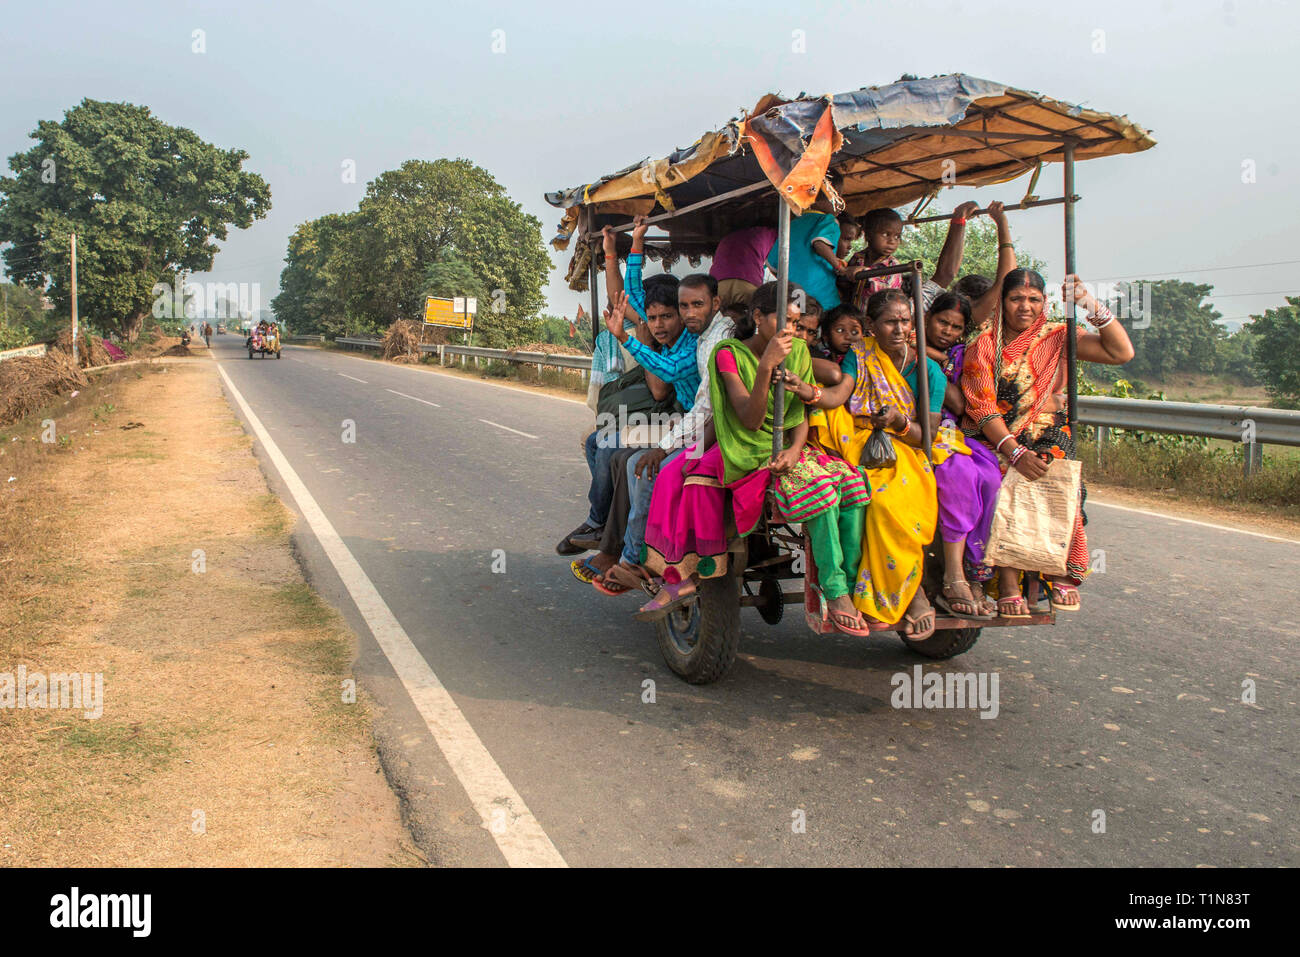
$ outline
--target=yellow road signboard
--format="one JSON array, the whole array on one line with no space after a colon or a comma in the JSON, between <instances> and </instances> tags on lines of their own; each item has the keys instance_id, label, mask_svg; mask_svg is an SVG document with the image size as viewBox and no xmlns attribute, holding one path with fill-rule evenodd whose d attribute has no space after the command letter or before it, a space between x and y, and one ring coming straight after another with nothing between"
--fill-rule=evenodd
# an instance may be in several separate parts
<instances>
[{"instance_id":1,"label":"yellow road signboard","mask_svg":"<svg viewBox=\"0 0 1300 957\"><path fill-rule=\"evenodd\" d=\"M472 329L473 314L465 314L463 304L460 311L455 310L456 303L451 299L427 297L425 305L424 324L462 329Z\"/></svg>"}]
</instances>

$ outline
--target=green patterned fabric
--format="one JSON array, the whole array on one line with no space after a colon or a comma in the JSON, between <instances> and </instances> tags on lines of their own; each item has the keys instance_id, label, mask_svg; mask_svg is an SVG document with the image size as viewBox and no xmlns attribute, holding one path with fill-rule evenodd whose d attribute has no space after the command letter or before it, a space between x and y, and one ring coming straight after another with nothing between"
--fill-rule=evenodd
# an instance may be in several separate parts
<instances>
[{"instance_id":1,"label":"green patterned fabric","mask_svg":"<svg viewBox=\"0 0 1300 957\"><path fill-rule=\"evenodd\" d=\"M765 418L759 430L750 430L741 423L737 412L732 406L716 364L719 349L728 349L735 359L739 375L747 388L753 389L759 360L739 339L724 339L716 345L711 356L710 392L716 436L724 459L724 483L730 484L767 464L772 454L774 411L774 389L769 388ZM784 365L804 382L814 382L810 356L805 341L796 338ZM805 418L805 404L793 393L786 391L783 424L787 435Z\"/></svg>"}]
</instances>

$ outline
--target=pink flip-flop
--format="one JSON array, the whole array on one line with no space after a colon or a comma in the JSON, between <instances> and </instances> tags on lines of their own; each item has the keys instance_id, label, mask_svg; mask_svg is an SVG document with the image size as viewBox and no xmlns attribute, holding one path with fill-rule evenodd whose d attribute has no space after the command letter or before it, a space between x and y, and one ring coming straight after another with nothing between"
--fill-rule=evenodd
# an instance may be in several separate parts
<instances>
[{"instance_id":1,"label":"pink flip-flop","mask_svg":"<svg viewBox=\"0 0 1300 957\"><path fill-rule=\"evenodd\" d=\"M845 613L828 610L828 619L836 630L844 634L857 637L866 637L870 635L870 631L868 627L856 625L846 625L837 619L850 617ZM857 612L855 620L857 622L864 622L861 614Z\"/></svg>"}]
</instances>

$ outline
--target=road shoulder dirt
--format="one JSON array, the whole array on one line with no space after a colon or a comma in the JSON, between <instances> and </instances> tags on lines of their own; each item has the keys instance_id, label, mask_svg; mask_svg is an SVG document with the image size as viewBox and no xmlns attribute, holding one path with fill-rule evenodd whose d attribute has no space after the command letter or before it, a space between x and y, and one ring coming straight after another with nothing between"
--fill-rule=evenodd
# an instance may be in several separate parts
<instances>
[{"instance_id":1,"label":"road shoulder dirt","mask_svg":"<svg viewBox=\"0 0 1300 957\"><path fill-rule=\"evenodd\" d=\"M0 433L0 775L0 864L80 866L410 866L425 862L403 825L399 803L381 771L372 739L372 706L351 680L357 639L306 583L289 546L293 516L269 490L244 432L221 392L215 364L197 357L193 362L139 366L107 373L85 390ZM7 703L21 668L31 693L34 677L67 674L102 676L102 716L86 718L85 709L41 706L40 697Z\"/></svg>"}]
</instances>

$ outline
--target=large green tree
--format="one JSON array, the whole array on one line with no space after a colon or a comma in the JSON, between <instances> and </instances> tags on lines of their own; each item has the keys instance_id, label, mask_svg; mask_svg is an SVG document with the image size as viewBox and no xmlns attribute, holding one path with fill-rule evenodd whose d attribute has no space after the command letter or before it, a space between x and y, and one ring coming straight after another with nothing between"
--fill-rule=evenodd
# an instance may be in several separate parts
<instances>
[{"instance_id":1,"label":"large green tree","mask_svg":"<svg viewBox=\"0 0 1300 957\"><path fill-rule=\"evenodd\" d=\"M377 328L364 314L364 302L360 292L361 274L356 250L352 242L357 232L357 213L327 215L300 225L290 237L286 262L280 278L280 292L270 303L278 321L296 333L322 333L333 336L372 332Z\"/></svg>"},{"instance_id":2,"label":"large green tree","mask_svg":"<svg viewBox=\"0 0 1300 957\"><path fill-rule=\"evenodd\" d=\"M1256 374L1277 406L1285 408L1300 408L1300 297L1286 297L1287 305L1267 310L1263 316L1256 317L1245 327L1255 338L1253 361Z\"/></svg>"},{"instance_id":3,"label":"large green tree","mask_svg":"<svg viewBox=\"0 0 1300 957\"><path fill-rule=\"evenodd\" d=\"M71 233L77 234L79 312L91 324L134 341L155 303L154 284L171 284L177 272L207 272L229 227L246 228L270 209L270 189L260 176L242 169L248 153L207 144L191 130L162 123L147 107L86 99L66 112L62 122L42 121L30 135L37 145L9 159L12 176L0 178L0 242L13 244L2 253L10 275L27 286L47 290L59 310L67 313L70 301L69 250Z\"/></svg>"},{"instance_id":4,"label":"large green tree","mask_svg":"<svg viewBox=\"0 0 1300 957\"><path fill-rule=\"evenodd\" d=\"M542 288L551 265L542 242L540 220L524 213L489 173L466 159L442 160L409 162L372 180L357 210L345 216L327 216L301 225L291 237L280 292L271 305L278 316L295 330L331 333L381 329L396 320L421 317L425 295L477 297L475 340L494 348L515 345L535 337L537 312L543 304Z\"/></svg>"},{"instance_id":5,"label":"large green tree","mask_svg":"<svg viewBox=\"0 0 1300 957\"><path fill-rule=\"evenodd\" d=\"M1215 372L1219 374L1231 377L1247 384L1254 384L1258 382L1255 372L1253 359L1256 343L1248 325L1231 334L1222 336L1216 344Z\"/></svg>"},{"instance_id":6,"label":"large green tree","mask_svg":"<svg viewBox=\"0 0 1300 957\"><path fill-rule=\"evenodd\" d=\"M1216 368L1219 341L1224 331L1214 322L1220 316L1206 300L1214 286L1170 279L1150 282L1138 281L1131 286L1135 291L1150 284L1150 313L1139 320L1123 319L1134 345L1135 357L1125 368L1126 375L1163 381L1171 374L1181 372L1213 373Z\"/></svg>"},{"instance_id":7,"label":"large green tree","mask_svg":"<svg viewBox=\"0 0 1300 957\"><path fill-rule=\"evenodd\" d=\"M429 270L449 256L469 265L482 293L475 325L476 339L489 346L504 347L526 338L534 331L536 314L545 302L541 291L551 264L542 241L540 220L523 212L490 173L465 159L407 162L396 170L385 172L370 183L358 210L367 265L367 297L372 315L380 323L420 315Z\"/></svg>"}]
</instances>

